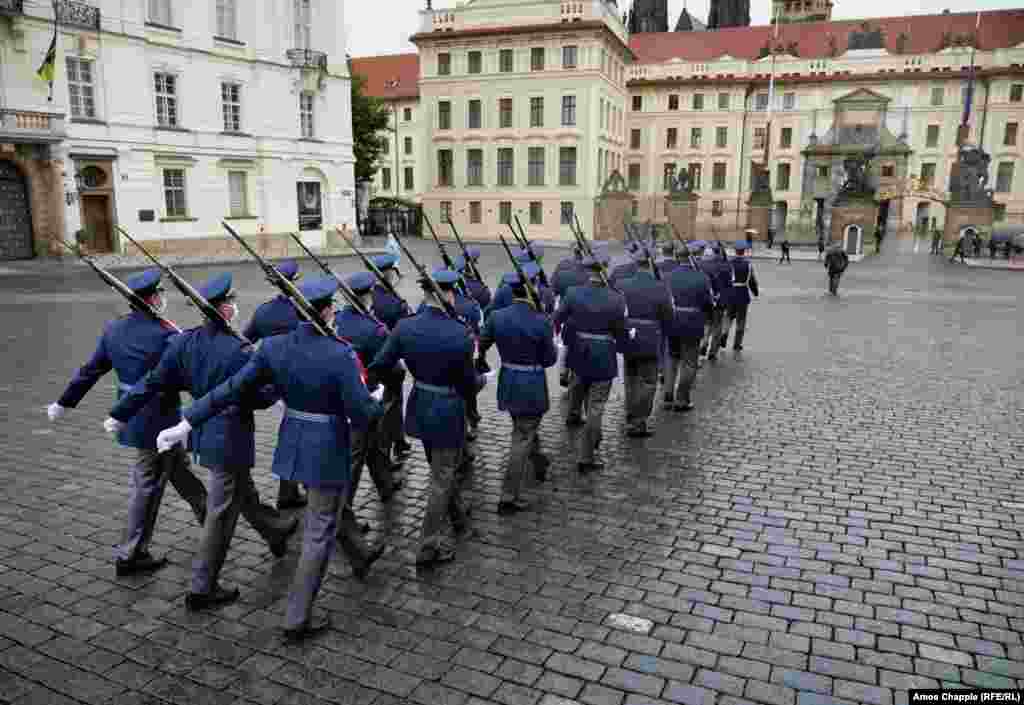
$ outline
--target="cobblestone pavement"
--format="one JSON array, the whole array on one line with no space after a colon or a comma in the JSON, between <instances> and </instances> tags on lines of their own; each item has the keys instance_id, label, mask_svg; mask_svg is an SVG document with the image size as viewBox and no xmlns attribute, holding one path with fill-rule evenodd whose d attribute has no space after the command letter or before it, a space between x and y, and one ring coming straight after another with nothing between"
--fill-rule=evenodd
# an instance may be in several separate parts
<instances>
[{"instance_id":1,"label":"cobblestone pavement","mask_svg":"<svg viewBox=\"0 0 1024 705\"><path fill-rule=\"evenodd\" d=\"M25 705L182 703L187 705L353 703L609 705L652 703L807 705L814 703L906 703L909 687L1024 687L1024 554L1020 518L1023 507L1021 281L1014 273L968 269L925 255L892 254L851 267L836 298L825 296L825 276L819 263L756 264L764 295L753 307L745 351L701 368L693 414L658 416L656 436L643 442L623 438L622 384L616 384L605 420L604 472L583 478L574 471L561 391L551 373L554 407L543 423L543 442L555 461L548 483L530 490L536 509L509 519L495 514L510 422L495 411L493 385L480 396L484 417L471 493L478 535L460 544L454 564L419 572L412 564L428 479L420 447L408 464L407 486L390 506L382 506L365 483L358 512L372 527L371 538L393 546L364 584L355 581L341 556L334 560L318 606L333 615L333 631L303 646L283 646L278 629L297 550L276 562L242 521L223 578L243 590L240 603L208 614L190 615L182 604L198 533L183 502L169 491L158 524L154 550L168 553L172 565L149 578L116 579L109 552L124 525L130 455L108 440L100 427L113 398L114 380L105 380L60 425L48 425L43 408L90 353L102 322L124 310L121 303L82 268L41 267L35 276L9 274L0 280L5 349L0 377L0 700ZM268 471L278 417L268 412L258 417L258 484L268 498L276 486ZM270 293L255 267L234 264L243 319ZM182 324L194 324L196 314L172 294L171 314ZM494 276L506 267L497 248L486 248L485 269ZM198 282L210 269L181 270ZM335 260L340 271L352 271L355 260ZM435 262L425 242L416 250Z\"/></svg>"}]
</instances>

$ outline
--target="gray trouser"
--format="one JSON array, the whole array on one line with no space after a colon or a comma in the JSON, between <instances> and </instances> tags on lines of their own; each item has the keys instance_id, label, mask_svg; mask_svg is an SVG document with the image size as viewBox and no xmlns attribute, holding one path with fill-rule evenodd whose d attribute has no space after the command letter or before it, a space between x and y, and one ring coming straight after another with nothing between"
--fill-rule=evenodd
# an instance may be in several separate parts
<instances>
[{"instance_id":1,"label":"gray trouser","mask_svg":"<svg viewBox=\"0 0 1024 705\"><path fill-rule=\"evenodd\" d=\"M382 445L382 419L378 417L364 430L351 429L350 435L351 449L351 480L345 501L344 512L354 511L354 500L361 479L364 466L368 469L379 496L384 498L390 495L393 483L390 471L390 459L387 448Z\"/></svg>"},{"instance_id":2,"label":"gray trouser","mask_svg":"<svg viewBox=\"0 0 1024 705\"><path fill-rule=\"evenodd\" d=\"M137 449L136 461L132 469L132 494L129 507L128 525L124 542L114 547L114 557L118 560L129 560L146 553L152 536L167 481L190 506L201 526L205 518L207 493L203 484L192 471L188 455L181 445L177 444L163 454L151 449Z\"/></svg>"},{"instance_id":3,"label":"gray trouser","mask_svg":"<svg viewBox=\"0 0 1024 705\"><path fill-rule=\"evenodd\" d=\"M453 522L463 522L465 518L465 510L462 504L460 487L455 477L463 452L461 448L440 448L432 447L424 443L425 452L430 466L430 491L421 529L421 550L430 548L439 549L449 543L448 518Z\"/></svg>"},{"instance_id":4,"label":"gray trouser","mask_svg":"<svg viewBox=\"0 0 1024 705\"><path fill-rule=\"evenodd\" d=\"M581 439L578 457L578 462L585 463L593 462L595 451L602 438L602 424L604 408L609 396L613 380L587 382L574 377L570 389L570 414L580 416L585 411L586 417Z\"/></svg>"},{"instance_id":5,"label":"gray trouser","mask_svg":"<svg viewBox=\"0 0 1024 705\"><path fill-rule=\"evenodd\" d=\"M403 408L404 394L403 384L396 382L387 383L382 399L383 411L383 418L381 428L382 439L381 446L390 454L391 448L395 445L405 441Z\"/></svg>"},{"instance_id":6,"label":"gray trouser","mask_svg":"<svg viewBox=\"0 0 1024 705\"><path fill-rule=\"evenodd\" d=\"M742 345L745 333L746 323L749 304L734 304L729 307L727 324L724 330L723 338L727 338L730 329L734 320L736 325L736 331L734 341L734 347Z\"/></svg>"},{"instance_id":7,"label":"gray trouser","mask_svg":"<svg viewBox=\"0 0 1024 705\"><path fill-rule=\"evenodd\" d=\"M218 578L234 533L239 513L243 514L246 520L268 544L278 540L290 525L276 510L262 503L252 479L250 468L211 467L206 520L198 554L193 561L192 585L191 592L199 594L210 593L217 585Z\"/></svg>"},{"instance_id":8,"label":"gray trouser","mask_svg":"<svg viewBox=\"0 0 1024 705\"><path fill-rule=\"evenodd\" d=\"M560 350L559 357L559 374L561 378L568 378L570 374L570 371L567 366L568 347L564 347Z\"/></svg>"},{"instance_id":9,"label":"gray trouser","mask_svg":"<svg viewBox=\"0 0 1024 705\"><path fill-rule=\"evenodd\" d=\"M319 591L330 560L337 544L337 529L339 509L344 499L344 488L320 488L310 487L308 491L308 504L306 509L302 551L288 598L285 629L297 629L309 620L313 603Z\"/></svg>"},{"instance_id":10,"label":"gray trouser","mask_svg":"<svg viewBox=\"0 0 1024 705\"><path fill-rule=\"evenodd\" d=\"M697 374L700 344L700 340L695 338L671 338L669 342L670 355L666 372L665 387L665 396L675 398L681 403L687 404L691 402L691 391Z\"/></svg>"},{"instance_id":11,"label":"gray trouser","mask_svg":"<svg viewBox=\"0 0 1024 705\"><path fill-rule=\"evenodd\" d=\"M717 305L714 309L710 322L708 333L708 357L715 357L721 345L721 340L723 325L726 315L725 307L721 305ZM729 330L726 326L726 332Z\"/></svg>"},{"instance_id":12,"label":"gray trouser","mask_svg":"<svg viewBox=\"0 0 1024 705\"><path fill-rule=\"evenodd\" d=\"M625 377L624 381L625 401L627 416L627 426L631 428L639 427L647 421L651 414L658 381L659 358L627 358L625 360Z\"/></svg>"},{"instance_id":13,"label":"gray trouser","mask_svg":"<svg viewBox=\"0 0 1024 705\"><path fill-rule=\"evenodd\" d=\"M287 480L279 480L278 504L284 504L299 499L301 495L299 482Z\"/></svg>"},{"instance_id":14,"label":"gray trouser","mask_svg":"<svg viewBox=\"0 0 1024 705\"><path fill-rule=\"evenodd\" d=\"M540 454L540 443L538 431L542 416L512 416L513 425L510 446L510 455L501 493L501 501L511 501L519 498L523 487L527 468L532 458Z\"/></svg>"}]
</instances>

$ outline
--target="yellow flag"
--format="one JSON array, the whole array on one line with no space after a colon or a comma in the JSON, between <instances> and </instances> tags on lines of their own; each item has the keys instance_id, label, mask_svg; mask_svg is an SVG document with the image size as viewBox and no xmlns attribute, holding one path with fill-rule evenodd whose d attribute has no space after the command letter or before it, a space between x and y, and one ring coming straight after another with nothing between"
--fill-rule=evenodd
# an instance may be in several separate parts
<instances>
[{"instance_id":1,"label":"yellow flag","mask_svg":"<svg viewBox=\"0 0 1024 705\"><path fill-rule=\"evenodd\" d=\"M54 79L56 63L57 37L56 31L46 55L42 63L37 71L37 76L42 80L52 85Z\"/></svg>"}]
</instances>

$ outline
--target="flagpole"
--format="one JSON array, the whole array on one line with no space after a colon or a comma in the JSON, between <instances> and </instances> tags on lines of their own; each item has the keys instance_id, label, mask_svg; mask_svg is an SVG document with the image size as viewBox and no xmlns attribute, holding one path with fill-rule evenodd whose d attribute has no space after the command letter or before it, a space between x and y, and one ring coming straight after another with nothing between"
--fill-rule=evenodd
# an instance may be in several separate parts
<instances>
[{"instance_id":1,"label":"flagpole","mask_svg":"<svg viewBox=\"0 0 1024 705\"><path fill-rule=\"evenodd\" d=\"M53 70L49 82L49 89L48 102L53 102L53 76L55 75L57 64L57 58L59 38L59 15L58 0L53 0L54 20L54 30L53 45L54 49Z\"/></svg>"},{"instance_id":2,"label":"flagpole","mask_svg":"<svg viewBox=\"0 0 1024 705\"><path fill-rule=\"evenodd\" d=\"M976 72L975 63L975 59L980 33L980 24L981 14L980 10L977 14L974 40L972 44L968 82L964 98L964 107L962 117L962 121L958 132L957 139L958 146L963 146L967 141L970 129L969 124L972 106Z\"/></svg>"},{"instance_id":3,"label":"flagpole","mask_svg":"<svg viewBox=\"0 0 1024 705\"><path fill-rule=\"evenodd\" d=\"M778 37L778 32L779 24L778 20L779 4L775 5L775 16L773 22L773 37L770 44L771 60L770 78L768 100L768 111L766 131L766 138L764 150L764 164L766 169L768 168L769 156L769 152L771 141L771 132L774 102L775 67L776 63L776 44Z\"/></svg>"}]
</instances>

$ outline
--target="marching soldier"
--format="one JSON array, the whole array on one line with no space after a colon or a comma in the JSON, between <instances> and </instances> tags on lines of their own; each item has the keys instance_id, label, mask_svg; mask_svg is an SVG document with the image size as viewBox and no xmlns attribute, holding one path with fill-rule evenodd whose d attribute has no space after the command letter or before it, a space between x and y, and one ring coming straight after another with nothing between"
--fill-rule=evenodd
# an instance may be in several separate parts
<instances>
[{"instance_id":1,"label":"marching soldier","mask_svg":"<svg viewBox=\"0 0 1024 705\"><path fill-rule=\"evenodd\" d=\"M299 325L300 319L294 307L285 295L280 294L272 299L260 305L253 314L252 319L243 331L243 336L254 344L265 338L291 332ZM281 480L279 484L277 508L281 510L306 507L306 498L297 483ZM294 260L286 260L277 265L278 271L289 280L295 282L301 278L298 263Z\"/></svg>"},{"instance_id":2,"label":"marching soldier","mask_svg":"<svg viewBox=\"0 0 1024 705\"><path fill-rule=\"evenodd\" d=\"M503 483L498 508L499 514L509 514L525 510L530 506L521 496L528 462L532 461L536 480L545 480L550 461L542 452L538 432L539 424L550 406L545 369L555 364L557 358L551 321L530 303L525 286L516 271L505 275L503 283L511 288L515 297L512 304L489 317L482 332L479 354L483 357L492 345L497 344L501 360L497 394L498 410L509 412L513 424L509 462Z\"/></svg>"},{"instance_id":3,"label":"marching soldier","mask_svg":"<svg viewBox=\"0 0 1024 705\"><path fill-rule=\"evenodd\" d=\"M278 400L272 389L255 392L193 431L190 446L199 463L210 470L210 487L206 519L199 551L193 563L191 590L186 599L187 609L196 610L228 604L238 599L239 590L224 588L218 580L240 512L268 544L275 558L284 556L287 539L297 528L298 518L286 520L261 502L251 476L251 469L255 463L254 408L266 409ZM242 368L250 359L251 349L225 331L214 321L208 320L205 324L174 337L156 366L122 397L113 408L105 425L108 430L116 430L129 421L159 395L174 395L187 390L193 398L199 398ZM212 277L198 292L230 323L238 315L231 275L226 273Z\"/></svg>"},{"instance_id":4,"label":"marching soldier","mask_svg":"<svg viewBox=\"0 0 1024 705\"><path fill-rule=\"evenodd\" d=\"M671 274L680 267L680 263L676 256L676 245L672 242L667 242L662 245L662 253L663 257L661 261L656 264L661 274L663 279L667 282Z\"/></svg>"},{"instance_id":5,"label":"marching soldier","mask_svg":"<svg viewBox=\"0 0 1024 705\"><path fill-rule=\"evenodd\" d=\"M180 424L161 433L157 443L162 449L184 440L192 430L271 383L281 394L288 408L281 424L273 462L274 472L280 477L302 481L309 491L302 553L289 597L285 625L285 638L293 642L328 628L330 620L312 618L312 606L337 543L338 517L350 485L350 426L363 430L383 412L362 381L359 359L351 347L337 339L320 335L311 323L303 321L293 333L268 338L241 370L188 407ZM327 326L334 324L333 297L339 283L331 276L308 281L300 290ZM374 551L348 556L356 576L361 579L383 551L383 546ZM358 541L356 536L347 536L347 541Z\"/></svg>"},{"instance_id":6,"label":"marching soldier","mask_svg":"<svg viewBox=\"0 0 1024 705\"><path fill-rule=\"evenodd\" d=\"M491 291L484 281L479 281L473 277L467 277L465 280L469 295L477 302L481 310L485 310L490 303L492 295ZM479 259L481 253L479 249L475 247L469 247L465 249L470 261L475 265ZM455 261L458 269L470 269L469 264L464 256L458 256Z\"/></svg>"},{"instance_id":7,"label":"marching soldier","mask_svg":"<svg viewBox=\"0 0 1024 705\"><path fill-rule=\"evenodd\" d=\"M623 280L634 275L637 270L637 261L636 259L639 248L635 242L631 240L626 244L626 253L627 261L615 267L608 276L609 284L614 288L618 288L619 283Z\"/></svg>"},{"instance_id":8,"label":"marching soldier","mask_svg":"<svg viewBox=\"0 0 1024 705\"><path fill-rule=\"evenodd\" d=\"M421 439L431 471L430 494L423 520L421 544L416 560L417 565L448 561L454 559L454 543L447 531L445 518L449 518L455 532L460 533L468 528L468 510L464 507L455 475L462 459L466 443L466 400L479 392L483 379L474 371L473 342L465 325L447 315L429 280L421 280L428 306L423 312L400 321L369 368L371 376L392 368L403 359L415 381L408 405L406 423L408 435ZM453 305L457 275L449 269L438 273L435 283L441 296Z\"/></svg>"},{"instance_id":9,"label":"marching soldier","mask_svg":"<svg viewBox=\"0 0 1024 705\"><path fill-rule=\"evenodd\" d=\"M207 493L203 484L192 472L189 458L182 447L160 455L156 449L157 434L180 421L178 394L159 394L118 433L118 441L123 447L135 448L136 456L131 482L132 491L125 540L114 548L117 575L128 575L154 571L163 567L168 560L152 556L148 549L167 481L189 505L201 527L205 520ZM142 311L134 310L105 327L92 358L80 369L58 401L48 406L48 416L53 422L78 405L100 378L112 369L116 371L118 379L118 398L128 392L160 359L175 332ZM160 271L151 268L126 280L127 287L155 310L161 313L165 307Z\"/></svg>"},{"instance_id":10,"label":"marching soldier","mask_svg":"<svg viewBox=\"0 0 1024 705\"><path fill-rule=\"evenodd\" d=\"M559 301L564 297L570 288L586 284L589 280L589 273L582 265L583 254L579 247L574 247L572 256L561 261L555 269L551 282L553 292ZM560 361L559 381L561 387L565 388L569 386L571 373L566 364L566 348L563 348ZM562 343L567 343L570 333L566 330L562 330L561 335Z\"/></svg>"},{"instance_id":11,"label":"marching soldier","mask_svg":"<svg viewBox=\"0 0 1024 705\"><path fill-rule=\"evenodd\" d=\"M714 305L710 281L704 273L687 265L681 265L667 278L674 302L674 320L668 335L668 346L669 352L666 370L663 408L683 412L692 410L691 392L697 373L701 340L704 334L705 324L712 313Z\"/></svg>"},{"instance_id":12,"label":"marching soldier","mask_svg":"<svg viewBox=\"0 0 1024 705\"><path fill-rule=\"evenodd\" d=\"M731 269L728 262L721 260L711 247L707 247L699 264L700 268L711 280L716 302L714 308L708 328L707 343L707 360L716 360L719 347L723 345L722 329L726 314L727 299L731 282Z\"/></svg>"},{"instance_id":13,"label":"marching soldier","mask_svg":"<svg viewBox=\"0 0 1024 705\"><path fill-rule=\"evenodd\" d=\"M555 316L555 323L572 331L568 347L567 363L574 375L570 390L570 410L565 423L571 427L585 424L577 461L578 471L585 472L602 469L604 464L595 459L595 451L601 439L601 426L604 408L613 382L618 375L617 344L624 337L626 305L623 296L605 286L599 274L603 267L601 260L588 256L583 261L583 265L593 273L587 285L570 289L562 300ZM587 415L585 423L582 416L584 409Z\"/></svg>"},{"instance_id":14,"label":"marching soldier","mask_svg":"<svg viewBox=\"0 0 1024 705\"><path fill-rule=\"evenodd\" d=\"M382 428L385 448L396 457L401 459L408 456L412 449L405 437L403 418L403 408L404 392L402 385L395 383L386 383L383 401L385 412ZM387 326L389 331L393 331L400 320L412 314L406 302L392 295L382 284L376 283L372 290L373 309L375 316ZM398 258L390 253L372 257L373 264L377 267L393 286L397 286L398 274L397 266Z\"/></svg>"},{"instance_id":15,"label":"marching soldier","mask_svg":"<svg viewBox=\"0 0 1024 705\"><path fill-rule=\"evenodd\" d=\"M751 292L755 298L759 295L758 284L751 262L744 256L751 243L744 241L736 242L736 255L732 259L730 265L730 285L727 295L728 318L723 331L721 341L722 349L726 346L730 330L734 321L736 325L733 350L738 351L742 350L748 310L751 302Z\"/></svg>"},{"instance_id":16,"label":"marching soldier","mask_svg":"<svg viewBox=\"0 0 1024 705\"><path fill-rule=\"evenodd\" d=\"M555 299L555 293L549 288L544 286L540 281L540 268L524 250L515 255L516 260L529 276L540 296L544 313L549 314L554 313ZM514 295L511 287L502 280L502 284L498 288L484 316L486 319L496 311L511 305Z\"/></svg>"},{"instance_id":17,"label":"marching soldier","mask_svg":"<svg viewBox=\"0 0 1024 705\"><path fill-rule=\"evenodd\" d=\"M658 382L659 360L661 356L664 333L674 320L671 294L663 282L657 279L653 272L654 263L645 247L638 250L636 273L619 284L625 300L628 317L625 324L629 334L622 340L621 350L625 365L624 381L627 418L627 435L635 438L652 436L648 426Z\"/></svg>"}]
</instances>

